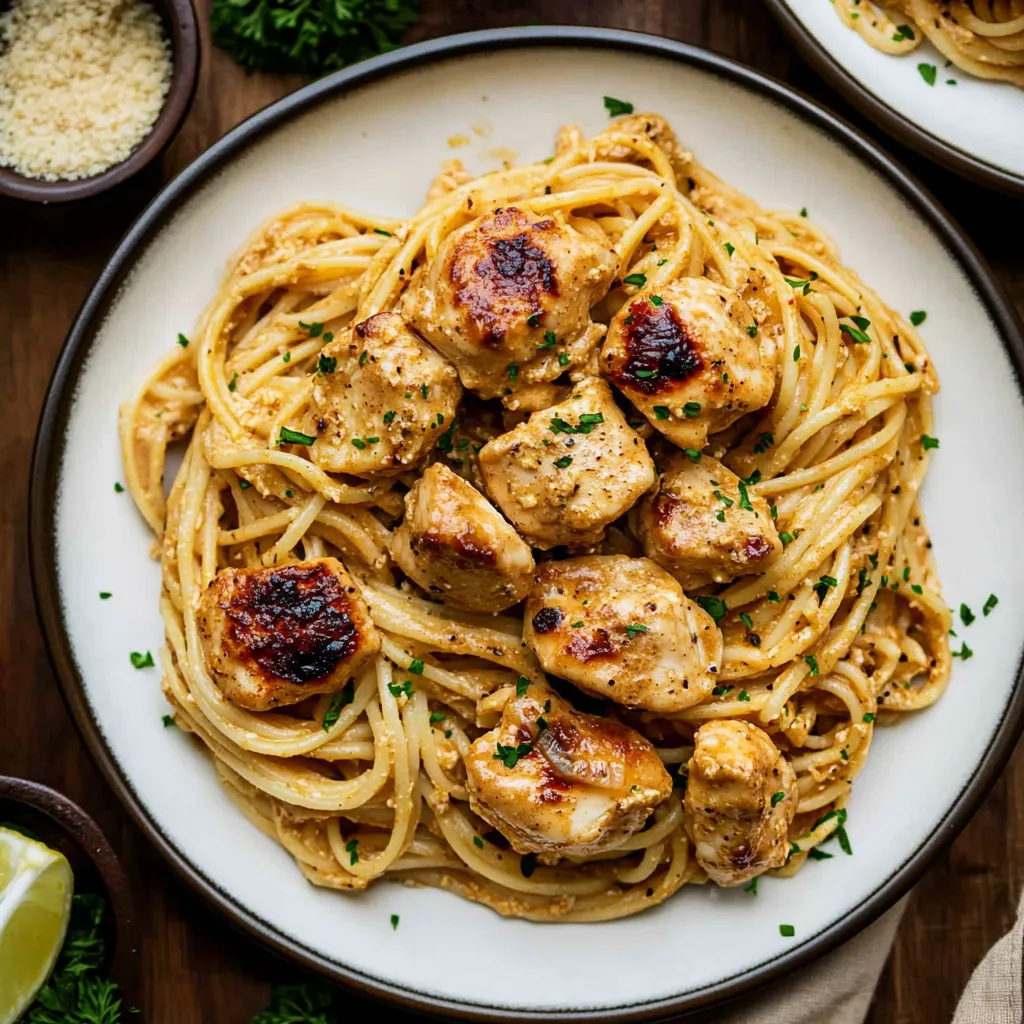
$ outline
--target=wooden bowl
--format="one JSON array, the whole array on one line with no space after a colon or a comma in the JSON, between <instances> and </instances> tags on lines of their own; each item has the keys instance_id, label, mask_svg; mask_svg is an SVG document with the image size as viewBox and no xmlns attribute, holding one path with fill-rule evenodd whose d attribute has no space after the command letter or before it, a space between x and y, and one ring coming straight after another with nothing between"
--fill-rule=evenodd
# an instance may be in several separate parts
<instances>
[{"instance_id":1,"label":"wooden bowl","mask_svg":"<svg viewBox=\"0 0 1024 1024\"><path fill-rule=\"evenodd\" d=\"M95 822L77 804L51 788L26 780L0 776L0 824L24 829L66 857L73 872L76 894L91 893L102 897L108 906L102 924L107 956L103 970L120 985L123 1008L139 1006L138 977L138 951L132 901L128 881L115 852Z\"/></svg>"},{"instance_id":2,"label":"wooden bowl","mask_svg":"<svg viewBox=\"0 0 1024 1024\"><path fill-rule=\"evenodd\" d=\"M160 154L173 138L184 119L193 98L198 78L199 60L199 35L195 13L190 0L150 0L163 22L172 49L172 75L170 87L162 109L148 136L124 161L94 176L77 180L47 181L26 177L8 168L0 168L0 194L42 203L64 202L94 196L124 181L138 172ZM0 9L7 5L0 0Z\"/></svg>"}]
</instances>

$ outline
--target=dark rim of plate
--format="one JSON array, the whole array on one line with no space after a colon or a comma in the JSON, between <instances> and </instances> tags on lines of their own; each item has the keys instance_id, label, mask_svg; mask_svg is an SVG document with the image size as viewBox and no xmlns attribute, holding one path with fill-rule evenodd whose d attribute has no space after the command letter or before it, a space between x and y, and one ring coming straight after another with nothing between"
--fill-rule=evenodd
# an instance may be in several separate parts
<instances>
[{"instance_id":1,"label":"dark rim of plate","mask_svg":"<svg viewBox=\"0 0 1024 1024\"><path fill-rule=\"evenodd\" d=\"M410 1010L470 1020L506 1021L510 1011L518 1019L570 1021L642 1021L690 1011L732 998L805 964L855 935L902 897L968 822L1006 763L1021 730L1024 713L1024 668L1018 668L1015 687L990 745L972 777L920 848L890 874L856 910L781 956L715 984L676 996L604 1009L573 1010L569 1008L528 1011L441 998L384 981L325 958L257 916L203 874L160 829L122 771L93 718L65 628L56 570L54 526L58 475L64 449L66 427L76 383L98 327L141 250L199 185L255 140L302 111L359 86L420 65L498 49L545 46L611 49L673 60L730 81L766 97L827 134L886 179L913 206L957 258L999 330L1020 381L1024 374L1024 333L1000 287L973 244L921 184L855 128L792 88L734 61L693 46L643 34L604 29L546 26L481 31L427 41L374 58L316 81L254 115L209 148L170 183L141 214L117 248L80 310L56 365L45 400L34 449L30 489L31 567L38 615L63 695L89 750L134 821L178 873L237 927L281 954L359 992Z\"/></svg>"},{"instance_id":2,"label":"dark rim of plate","mask_svg":"<svg viewBox=\"0 0 1024 1024\"><path fill-rule=\"evenodd\" d=\"M790 7L788 0L767 0L768 5L806 61L848 101L897 140L958 174L985 185L1007 191L1018 196L1024 196L1024 176L1004 169L981 159L943 140L922 128L887 104L848 71L808 29Z\"/></svg>"}]
</instances>

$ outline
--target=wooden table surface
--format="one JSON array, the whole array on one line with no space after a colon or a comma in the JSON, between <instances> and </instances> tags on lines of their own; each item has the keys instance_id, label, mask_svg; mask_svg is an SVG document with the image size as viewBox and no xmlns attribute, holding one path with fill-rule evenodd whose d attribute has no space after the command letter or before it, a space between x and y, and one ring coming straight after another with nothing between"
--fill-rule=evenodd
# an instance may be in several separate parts
<instances>
[{"instance_id":1,"label":"wooden table surface","mask_svg":"<svg viewBox=\"0 0 1024 1024\"><path fill-rule=\"evenodd\" d=\"M202 74L193 110L160 166L102 198L65 207L43 208L0 199L0 419L5 433L0 455L0 721L0 772L39 780L62 790L92 813L120 852L132 878L142 929L142 1006L151 1024L245 1024L267 1002L270 981L296 980L296 972L227 926L188 889L149 847L93 766L62 702L36 622L29 580L27 545L27 483L36 421L51 369L75 313L120 236L157 190L200 152L246 116L304 83L302 78L247 74L207 42L206 0L196 0L204 33ZM917 887L868 1019L875 1024L949 1021L959 994L983 953L1010 925L1024 874L1024 752L1019 750L973 821ZM424 0L424 15L409 41L461 31L539 21L636 29L706 46L785 80L838 111L871 134L878 135L810 71L757 0L550 0L501 4L482 0ZM1017 232L1004 230L1012 216L1024 213L1021 204L957 179L880 136L879 141L906 163L940 198L985 255L1024 315L1024 267Z\"/></svg>"}]
</instances>

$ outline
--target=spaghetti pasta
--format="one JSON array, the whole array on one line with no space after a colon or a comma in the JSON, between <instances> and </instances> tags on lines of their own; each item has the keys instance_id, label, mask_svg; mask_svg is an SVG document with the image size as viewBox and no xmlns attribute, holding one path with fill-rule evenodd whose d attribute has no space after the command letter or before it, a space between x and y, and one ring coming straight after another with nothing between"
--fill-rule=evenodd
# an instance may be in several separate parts
<instances>
[{"instance_id":1,"label":"spaghetti pasta","mask_svg":"<svg viewBox=\"0 0 1024 1024\"><path fill-rule=\"evenodd\" d=\"M843 23L876 49L894 55L905 55L915 50L927 38L948 61L974 76L1024 86L1024 0L892 0L877 4L867 0L834 0L835 10Z\"/></svg>"},{"instance_id":2,"label":"spaghetti pasta","mask_svg":"<svg viewBox=\"0 0 1024 1024\"><path fill-rule=\"evenodd\" d=\"M767 211L714 176L650 119L644 131L629 118L589 141L576 129L562 129L552 159L475 178L448 167L423 208L408 220L371 216L331 203L300 203L263 224L239 250L190 340L182 339L121 410L120 429L127 485L155 536L162 568L163 688L180 726L206 745L228 794L255 825L284 846L314 885L361 890L382 877L440 887L508 914L543 921L600 921L635 913L708 876L689 836L681 796L697 730L708 722L743 721L765 732L795 774L786 875L842 827L852 781L865 763L876 721L926 707L942 694L950 674L949 620L917 499L927 468L936 374L917 331L840 262L835 244L807 217ZM600 373L595 359L557 361L547 379L519 381L498 399L464 398L458 415L417 460L360 478L323 468L309 454L322 429L312 412L320 385L335 372L330 339L380 312L400 309L454 231L512 205L524 215L560 217L611 255L613 280L593 305L596 336L625 304L696 278L741 295L756 319L749 328L767 368L771 400L708 436L703 459L719 459L740 477L743 508L770 510L781 541L756 571L691 591L722 633L714 692L680 711L655 712L603 702L602 715L645 736L671 774L672 795L657 804L644 825L601 849L557 855L522 852L477 812L465 768L472 748L525 686L548 686L525 632L521 604L499 615L458 609L402 575L390 554L406 491L435 463L481 488L480 446ZM379 649L344 688L266 711L249 711L223 694L205 657L198 605L209 585L226 569L263 569L323 558L338 558L352 575L379 637ZM587 553L638 554L636 515L622 515ZM629 436L659 455L667 445L619 394ZM165 499L162 479L169 446L184 442L184 458ZM375 444L379 423L365 422L354 440ZM555 682L577 704L582 693ZM542 556L558 563L563 547Z\"/></svg>"}]
</instances>

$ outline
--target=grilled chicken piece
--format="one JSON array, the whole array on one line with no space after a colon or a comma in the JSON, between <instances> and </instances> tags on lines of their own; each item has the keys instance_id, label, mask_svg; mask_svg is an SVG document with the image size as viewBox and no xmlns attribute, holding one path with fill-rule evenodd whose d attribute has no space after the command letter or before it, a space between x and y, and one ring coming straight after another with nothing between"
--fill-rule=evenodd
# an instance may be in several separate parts
<instances>
[{"instance_id":1,"label":"grilled chicken piece","mask_svg":"<svg viewBox=\"0 0 1024 1024\"><path fill-rule=\"evenodd\" d=\"M689 763L689 777L684 802L684 821L687 832L695 845L697 859L711 880L722 886L738 886L767 870L784 866L789 852L788 829L794 817L798 799L796 774L766 733L750 723L738 719L707 722L696 732L694 753Z\"/></svg>"},{"instance_id":2,"label":"grilled chicken piece","mask_svg":"<svg viewBox=\"0 0 1024 1024\"><path fill-rule=\"evenodd\" d=\"M430 466L405 497L405 519L391 539L391 554L398 566L421 587L453 606L476 612L499 612L522 600L531 586L534 562L531 550L480 492L442 463Z\"/></svg>"},{"instance_id":3,"label":"grilled chicken piece","mask_svg":"<svg viewBox=\"0 0 1024 1024\"><path fill-rule=\"evenodd\" d=\"M704 454L697 462L681 452L675 452L666 460L658 492L645 497L639 508L637 532L646 555L673 574L685 590L701 587L713 582L726 583L739 576L762 572L768 559L783 549L767 503L762 497L750 493L739 477L717 460Z\"/></svg>"},{"instance_id":4,"label":"grilled chicken piece","mask_svg":"<svg viewBox=\"0 0 1024 1024\"><path fill-rule=\"evenodd\" d=\"M625 394L656 428L681 448L702 449L709 434L722 430L746 413L764 407L773 396L774 369L748 331L756 321L740 294L704 278L679 278L655 296L644 291L625 304L613 319L601 352L601 371Z\"/></svg>"},{"instance_id":5,"label":"grilled chicken piece","mask_svg":"<svg viewBox=\"0 0 1024 1024\"><path fill-rule=\"evenodd\" d=\"M456 365L463 384L486 398L517 395L538 382L548 382L586 362L604 334L604 327L591 321L588 309L605 295L618 265L615 252L574 230L560 214L537 215L507 206L462 227L448 236L420 279L408 292L403 308L407 317L433 345Z\"/></svg>"},{"instance_id":6,"label":"grilled chicken piece","mask_svg":"<svg viewBox=\"0 0 1024 1024\"><path fill-rule=\"evenodd\" d=\"M651 744L633 730L616 722L579 712L546 685L532 683L524 695L507 701L499 725L473 743L465 760L471 809L503 834L517 852L585 855L612 848L640 829L654 809L671 795L672 781Z\"/></svg>"},{"instance_id":7,"label":"grilled chicken piece","mask_svg":"<svg viewBox=\"0 0 1024 1024\"><path fill-rule=\"evenodd\" d=\"M524 636L546 672L568 680L587 692L629 707L664 713L677 712L703 701L711 692L722 653L722 636L710 615L687 597L675 579L648 559L635 559L622 555L595 555L540 564L525 607Z\"/></svg>"},{"instance_id":8,"label":"grilled chicken piece","mask_svg":"<svg viewBox=\"0 0 1024 1024\"><path fill-rule=\"evenodd\" d=\"M330 557L271 568L221 569L200 599L197 619L207 668L222 693L233 703L254 712L299 702L308 696L339 691L379 651L380 640L361 595L341 563Z\"/></svg>"},{"instance_id":9,"label":"grilled chicken piece","mask_svg":"<svg viewBox=\"0 0 1024 1024\"><path fill-rule=\"evenodd\" d=\"M629 427L605 383L595 378L587 378L575 386L567 400L544 411L532 413L528 421L488 443L479 453L479 466L488 492L519 532L534 546L545 550L560 545L593 545L601 540L606 526L626 512L655 481L654 464L641 437Z\"/></svg>"},{"instance_id":10,"label":"grilled chicken piece","mask_svg":"<svg viewBox=\"0 0 1024 1024\"><path fill-rule=\"evenodd\" d=\"M417 464L433 447L454 416L462 391L454 368L413 332L397 313L380 313L352 327L324 347L310 405L313 432L317 439L310 449L312 459L325 471L365 476L396 474Z\"/></svg>"}]
</instances>

